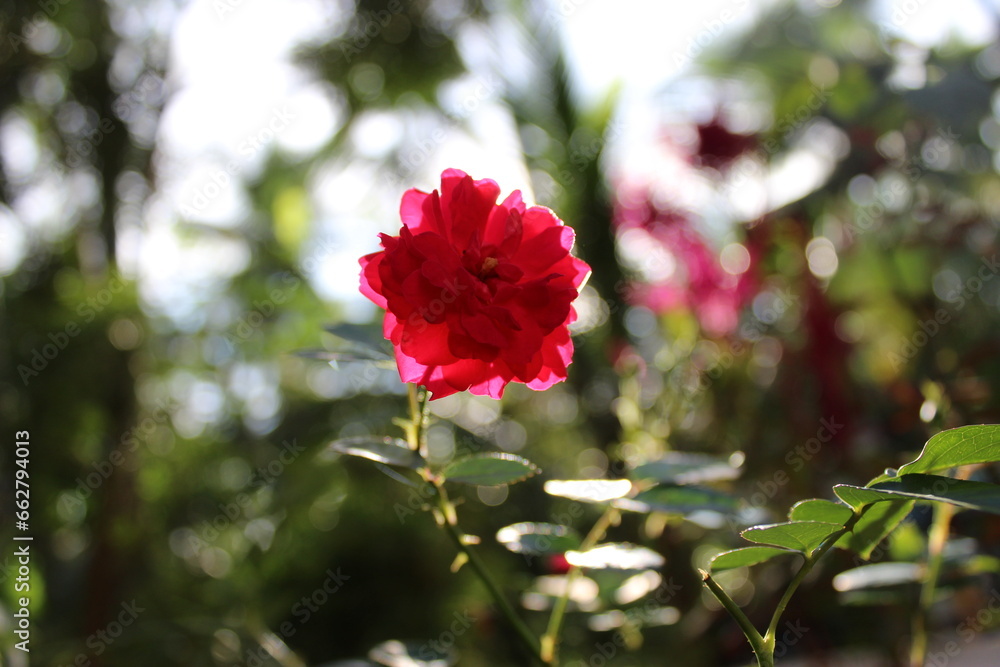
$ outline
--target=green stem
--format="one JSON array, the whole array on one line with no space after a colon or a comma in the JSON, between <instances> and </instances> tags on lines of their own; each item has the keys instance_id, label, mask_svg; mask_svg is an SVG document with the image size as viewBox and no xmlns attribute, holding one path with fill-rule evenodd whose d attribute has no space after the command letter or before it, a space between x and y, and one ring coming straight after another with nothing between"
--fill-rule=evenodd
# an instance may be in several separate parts
<instances>
[{"instance_id":1,"label":"green stem","mask_svg":"<svg viewBox=\"0 0 1000 667\"><path fill-rule=\"evenodd\" d=\"M739 625L744 632L755 653L760 667L773 667L777 631L779 622L793 595L815 565L834 545L842 536L852 531L855 525L864 513L864 508L854 513L841 529L831 535L816 549L805 557L803 564L792 579L778 603L767 630L763 638L739 607L711 577L707 572L701 571L705 584Z\"/></svg>"},{"instance_id":2,"label":"green stem","mask_svg":"<svg viewBox=\"0 0 1000 667\"><path fill-rule=\"evenodd\" d=\"M955 512L953 504L937 503L934 508L934 513L928 539L928 556L920 594L918 608L913 618L910 658L910 667L922 667L925 661L928 639L929 615L934 599L943 560L943 551L949 532L951 520Z\"/></svg>"},{"instance_id":3,"label":"green stem","mask_svg":"<svg viewBox=\"0 0 1000 667\"><path fill-rule=\"evenodd\" d=\"M565 589L560 597L555 601L546 632L541 639L541 658L546 664L557 665L559 635L572 588L580 573L580 569L575 566L571 566L567 573ZM615 508L609 506L589 532L581 544L579 551L585 552L593 548L605 535L609 527L617 522L619 514Z\"/></svg>"},{"instance_id":4,"label":"green stem","mask_svg":"<svg viewBox=\"0 0 1000 667\"><path fill-rule=\"evenodd\" d=\"M774 648L773 643L770 647L742 610L711 576L707 571L699 570L706 586L738 624L746 636L756 656L759 667L773 667L774 662L773 655Z\"/></svg>"},{"instance_id":5,"label":"green stem","mask_svg":"<svg viewBox=\"0 0 1000 667\"><path fill-rule=\"evenodd\" d=\"M426 457L426 451L425 434L429 411L429 392L425 390L421 394L419 386L411 383L407 385L408 391L408 400L410 419L403 424L407 440L411 448Z\"/></svg>"},{"instance_id":6,"label":"green stem","mask_svg":"<svg viewBox=\"0 0 1000 667\"><path fill-rule=\"evenodd\" d=\"M766 634L765 639L773 653L778 624L793 594L815 565L835 544L842 536L852 531L855 525L864 513L864 509L855 512L849 520L845 523L844 527L829 537L816 549L806 557L802 566L790 582L778 604L773 615Z\"/></svg>"},{"instance_id":7,"label":"green stem","mask_svg":"<svg viewBox=\"0 0 1000 667\"><path fill-rule=\"evenodd\" d=\"M449 499L443 482L435 478L429 470L423 469L421 473L435 489L438 507L441 515L440 523L459 551L466 559L489 592L497 606L514 629L517 635L534 659L544 664L540 657L540 646L538 641L513 608L490 573L486 565L475 551L470 548L458 524L455 506ZM425 389L421 395L418 385L408 384L408 398L410 419L403 424L406 435L411 448L426 457L426 429L428 420L430 394Z\"/></svg>"},{"instance_id":8,"label":"green stem","mask_svg":"<svg viewBox=\"0 0 1000 667\"><path fill-rule=\"evenodd\" d=\"M449 500L442 484L436 483L434 485L437 491L438 505L443 517L443 526L459 550L463 554L493 598L497 606L516 632L525 647L535 659L545 665L545 661L541 658L539 642L514 609L504 595L483 561L464 539L464 535L457 523L457 517L454 506Z\"/></svg>"},{"instance_id":9,"label":"green stem","mask_svg":"<svg viewBox=\"0 0 1000 667\"><path fill-rule=\"evenodd\" d=\"M928 537L928 553L926 567L920 593L918 609L913 618L910 657L910 667L921 667L925 664L928 642L928 633L931 607L933 604L943 562L944 551L950 531L950 525L955 512L955 506L945 503L936 503ZM967 479L972 467L958 469L956 479Z\"/></svg>"}]
</instances>

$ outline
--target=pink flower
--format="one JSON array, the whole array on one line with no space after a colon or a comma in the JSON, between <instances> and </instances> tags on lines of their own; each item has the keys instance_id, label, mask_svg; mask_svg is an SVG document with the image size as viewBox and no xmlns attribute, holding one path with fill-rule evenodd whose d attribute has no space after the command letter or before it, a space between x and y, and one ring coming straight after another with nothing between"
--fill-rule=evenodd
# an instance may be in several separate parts
<instances>
[{"instance_id":1,"label":"pink flower","mask_svg":"<svg viewBox=\"0 0 1000 667\"><path fill-rule=\"evenodd\" d=\"M386 311L383 327L384 336L392 342L401 380L424 385L437 399L463 390L500 399L508 382L521 382L539 391L565 379L574 348L567 328L576 318L572 305L591 268L570 254L575 233L548 209L538 206L526 207L516 190L498 205L499 186L490 179L475 181L461 170L449 169L442 174L440 192L406 191L401 202L402 227L398 236L380 235L383 250L361 258L361 292Z\"/></svg>"},{"instance_id":2,"label":"pink flower","mask_svg":"<svg viewBox=\"0 0 1000 667\"><path fill-rule=\"evenodd\" d=\"M628 294L629 301L642 305L657 313L685 310L693 312L704 330L712 336L728 335L737 329L741 310L753 297L756 282L754 271L748 270L739 275L730 274L722 268L717 253L700 233L689 216L677 210L663 210L650 201L642 201L634 205L618 205L616 212L616 224L619 235L631 230L640 230L650 247L667 253L674 259L677 267L669 279L650 282L636 282L631 285Z\"/></svg>"}]
</instances>

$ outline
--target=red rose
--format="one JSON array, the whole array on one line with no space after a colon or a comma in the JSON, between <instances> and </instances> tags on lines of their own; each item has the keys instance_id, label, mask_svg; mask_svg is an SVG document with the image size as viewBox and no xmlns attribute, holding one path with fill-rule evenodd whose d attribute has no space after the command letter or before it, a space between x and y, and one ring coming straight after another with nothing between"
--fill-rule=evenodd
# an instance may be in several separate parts
<instances>
[{"instance_id":1,"label":"red rose","mask_svg":"<svg viewBox=\"0 0 1000 667\"><path fill-rule=\"evenodd\" d=\"M442 174L441 190L427 193L412 188L403 195L401 206L402 227L399 236L380 235L384 250L361 258L361 292L386 311L383 332L393 344L401 380L426 386L435 399L468 389L475 394L500 398L506 385L513 380L539 391L563 380L574 349L567 326L577 317L571 305L590 270L586 263L570 255L575 233L548 209L540 206L526 207L516 190L498 205L499 186L491 179L475 181L461 170L449 169Z\"/></svg>"}]
</instances>

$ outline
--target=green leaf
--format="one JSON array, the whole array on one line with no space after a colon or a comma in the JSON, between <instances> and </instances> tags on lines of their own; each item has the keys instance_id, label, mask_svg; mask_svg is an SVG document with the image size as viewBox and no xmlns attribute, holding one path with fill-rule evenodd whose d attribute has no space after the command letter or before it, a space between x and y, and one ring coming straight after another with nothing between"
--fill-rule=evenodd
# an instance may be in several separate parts
<instances>
[{"instance_id":1,"label":"green leaf","mask_svg":"<svg viewBox=\"0 0 1000 667\"><path fill-rule=\"evenodd\" d=\"M731 464L729 460L696 453L670 452L659 459L638 466L630 472L629 477L638 480L654 480L661 483L684 484L693 484L734 479L740 475L739 467Z\"/></svg>"},{"instance_id":2,"label":"green leaf","mask_svg":"<svg viewBox=\"0 0 1000 667\"><path fill-rule=\"evenodd\" d=\"M720 553L713 558L710 564L711 572L716 572L763 563L777 556L791 554L796 552L782 548L765 546L751 546Z\"/></svg>"},{"instance_id":3,"label":"green leaf","mask_svg":"<svg viewBox=\"0 0 1000 667\"><path fill-rule=\"evenodd\" d=\"M920 455L914 461L903 466L898 471L897 475L937 472L962 465L993 462L1000 461L1000 425L974 425L947 430L937 434L929 439Z\"/></svg>"},{"instance_id":4,"label":"green leaf","mask_svg":"<svg viewBox=\"0 0 1000 667\"><path fill-rule=\"evenodd\" d=\"M924 573L924 567L915 563L887 562L865 565L847 570L837 575L833 581L834 588L839 592L845 592L871 588L912 584L922 580Z\"/></svg>"},{"instance_id":5,"label":"green leaf","mask_svg":"<svg viewBox=\"0 0 1000 667\"><path fill-rule=\"evenodd\" d=\"M633 484L628 480L621 479L615 480L589 479L587 480L550 480L545 482L544 490L547 494L583 502L599 503L621 498L630 492Z\"/></svg>"},{"instance_id":6,"label":"green leaf","mask_svg":"<svg viewBox=\"0 0 1000 667\"><path fill-rule=\"evenodd\" d=\"M842 504L822 499L810 499L798 502L791 509L789 513L789 519L793 521L813 521L844 524L854 515L851 508Z\"/></svg>"},{"instance_id":7,"label":"green leaf","mask_svg":"<svg viewBox=\"0 0 1000 667\"><path fill-rule=\"evenodd\" d=\"M396 438L353 437L338 440L331 443L328 448L339 453L364 458L386 464L413 469L418 469L426 466L426 462L417 452L410 449L406 441Z\"/></svg>"},{"instance_id":8,"label":"green leaf","mask_svg":"<svg viewBox=\"0 0 1000 667\"><path fill-rule=\"evenodd\" d=\"M378 352L362 350L353 350L333 351L322 349L307 349L297 351L293 354L300 357L327 361L332 363L341 362L366 362L380 368L391 369L396 368L395 362L385 354Z\"/></svg>"},{"instance_id":9,"label":"green leaf","mask_svg":"<svg viewBox=\"0 0 1000 667\"><path fill-rule=\"evenodd\" d=\"M585 552L575 551L566 552L565 557L568 563L581 568L596 569L640 570L660 568L666 561L662 555L648 548L629 543L608 543L599 545Z\"/></svg>"},{"instance_id":10,"label":"green leaf","mask_svg":"<svg viewBox=\"0 0 1000 667\"><path fill-rule=\"evenodd\" d=\"M382 334L382 328L380 324L362 325L347 323L334 324L323 327L327 332L340 339L339 344L348 344L358 347L362 347L377 353L387 356L389 355L381 349L387 344Z\"/></svg>"},{"instance_id":11,"label":"green leaf","mask_svg":"<svg viewBox=\"0 0 1000 667\"><path fill-rule=\"evenodd\" d=\"M827 538L843 528L843 524L811 521L796 521L791 522L751 527L741 532L742 537L752 542L785 548L809 554L823 543Z\"/></svg>"},{"instance_id":12,"label":"green leaf","mask_svg":"<svg viewBox=\"0 0 1000 667\"><path fill-rule=\"evenodd\" d=\"M1000 560L996 557L982 554L964 558L960 566L961 570L964 574L971 575L986 573L990 573L995 574L1000 573Z\"/></svg>"},{"instance_id":13,"label":"green leaf","mask_svg":"<svg viewBox=\"0 0 1000 667\"><path fill-rule=\"evenodd\" d=\"M833 490L839 497L853 506L860 507L866 504L905 497L928 501L945 502L964 508L1000 514L1000 485L952 478L934 475L909 474L874 484L870 487L857 487L849 485L836 485Z\"/></svg>"},{"instance_id":14,"label":"green leaf","mask_svg":"<svg viewBox=\"0 0 1000 667\"><path fill-rule=\"evenodd\" d=\"M475 455L453 462L447 466L441 474L445 480L467 484L485 486L495 486L519 482L539 472L538 467L524 458L507 453L492 452Z\"/></svg>"},{"instance_id":15,"label":"green leaf","mask_svg":"<svg viewBox=\"0 0 1000 667\"><path fill-rule=\"evenodd\" d=\"M496 539L508 549L513 552L536 556L562 553L579 548L581 541L579 534L574 530L566 526L548 523L523 522L504 527L497 532Z\"/></svg>"},{"instance_id":16,"label":"green leaf","mask_svg":"<svg viewBox=\"0 0 1000 667\"><path fill-rule=\"evenodd\" d=\"M426 667L448 667L457 663L457 653L447 645L432 641L413 641L403 642L396 640L391 640L382 643L372 648L367 657L381 665L389 666Z\"/></svg>"},{"instance_id":17,"label":"green leaf","mask_svg":"<svg viewBox=\"0 0 1000 667\"><path fill-rule=\"evenodd\" d=\"M869 559L875 549L909 514L913 507L915 501L903 498L898 498L887 502L880 502L863 508L861 517L855 524L851 533L845 535L838 540L836 546L856 553L865 559Z\"/></svg>"},{"instance_id":18,"label":"green leaf","mask_svg":"<svg viewBox=\"0 0 1000 667\"><path fill-rule=\"evenodd\" d=\"M614 501L614 505L621 509L638 512L660 512L683 515L702 510L708 510L723 513L732 514L736 512L738 501L737 497L712 489L693 486L661 485L642 491L631 498L624 498Z\"/></svg>"}]
</instances>

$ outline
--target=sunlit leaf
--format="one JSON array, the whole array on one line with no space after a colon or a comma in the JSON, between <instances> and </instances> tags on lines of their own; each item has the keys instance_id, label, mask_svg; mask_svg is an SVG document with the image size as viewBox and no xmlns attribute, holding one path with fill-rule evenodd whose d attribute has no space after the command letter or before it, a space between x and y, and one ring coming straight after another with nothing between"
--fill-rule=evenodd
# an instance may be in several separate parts
<instances>
[{"instance_id":1,"label":"sunlit leaf","mask_svg":"<svg viewBox=\"0 0 1000 667\"><path fill-rule=\"evenodd\" d=\"M764 546L751 546L720 553L714 557L710 564L710 570L716 572L763 563L777 556L791 554L796 552L783 548Z\"/></svg>"},{"instance_id":2,"label":"sunlit leaf","mask_svg":"<svg viewBox=\"0 0 1000 667\"><path fill-rule=\"evenodd\" d=\"M381 325L362 325L347 323L340 323L335 325L331 325L324 327L327 332L343 341L389 356L384 351L383 347L386 343L382 335Z\"/></svg>"},{"instance_id":3,"label":"sunlit leaf","mask_svg":"<svg viewBox=\"0 0 1000 667\"><path fill-rule=\"evenodd\" d=\"M631 491L632 483L628 480L610 480L590 479L588 480L550 480L545 482L544 487L545 492L551 495L584 502L605 502L623 497Z\"/></svg>"},{"instance_id":4,"label":"sunlit leaf","mask_svg":"<svg viewBox=\"0 0 1000 667\"><path fill-rule=\"evenodd\" d=\"M962 465L993 462L1000 461L1000 425L972 425L944 431L935 435L927 441L922 452L914 461L903 466L898 471L898 475L937 472Z\"/></svg>"},{"instance_id":5,"label":"sunlit leaf","mask_svg":"<svg viewBox=\"0 0 1000 667\"><path fill-rule=\"evenodd\" d=\"M692 484L735 479L740 475L739 467L732 464L732 458L723 459L697 453L669 452L661 458L638 466L629 473L630 478L638 480L654 480L662 483L685 484Z\"/></svg>"},{"instance_id":6,"label":"sunlit leaf","mask_svg":"<svg viewBox=\"0 0 1000 667\"><path fill-rule=\"evenodd\" d=\"M851 508L843 504L821 499L809 499L797 502L789 511L789 519L793 521L814 521L844 524L854 515Z\"/></svg>"},{"instance_id":7,"label":"sunlit leaf","mask_svg":"<svg viewBox=\"0 0 1000 667\"><path fill-rule=\"evenodd\" d=\"M382 439L362 436L342 439L333 442L329 445L330 449L339 453L364 458L382 463L413 469L417 469L426 466L426 461L415 451L409 448L407 442L401 439L386 437Z\"/></svg>"},{"instance_id":8,"label":"sunlit leaf","mask_svg":"<svg viewBox=\"0 0 1000 667\"><path fill-rule=\"evenodd\" d=\"M791 522L757 526L745 530L740 534L747 540L755 543L787 548L808 554L817 548L829 537L843 528L843 524L811 521L796 521Z\"/></svg>"},{"instance_id":9,"label":"sunlit leaf","mask_svg":"<svg viewBox=\"0 0 1000 667\"><path fill-rule=\"evenodd\" d=\"M596 581L586 576L578 575L572 578L566 575L544 575L535 578L532 584L522 595L522 604L525 608L537 611L541 611L551 608L555 598L559 598L568 593L571 608L587 611L594 611L599 605L600 588Z\"/></svg>"},{"instance_id":10,"label":"sunlit leaf","mask_svg":"<svg viewBox=\"0 0 1000 667\"><path fill-rule=\"evenodd\" d=\"M934 475L908 474L874 484L870 487L859 487L848 485L836 485L833 490L841 499L857 508L872 503L904 497L929 501L946 502L965 508L1000 514L1000 485L952 478Z\"/></svg>"},{"instance_id":11,"label":"sunlit leaf","mask_svg":"<svg viewBox=\"0 0 1000 667\"><path fill-rule=\"evenodd\" d=\"M960 566L963 573L971 575L986 573L996 574L1000 572L1000 558L984 554L980 554L963 558Z\"/></svg>"},{"instance_id":12,"label":"sunlit leaf","mask_svg":"<svg viewBox=\"0 0 1000 667\"><path fill-rule=\"evenodd\" d=\"M448 465L441 474L445 480L467 484L485 486L495 486L519 482L539 472L538 467L526 459L512 454L499 452L492 452L473 455L456 461Z\"/></svg>"},{"instance_id":13,"label":"sunlit leaf","mask_svg":"<svg viewBox=\"0 0 1000 667\"><path fill-rule=\"evenodd\" d=\"M615 602L620 605L625 605L633 603L658 589L663 582L663 577L656 570L645 570L629 577L614 591L613 596Z\"/></svg>"},{"instance_id":14,"label":"sunlit leaf","mask_svg":"<svg viewBox=\"0 0 1000 667\"><path fill-rule=\"evenodd\" d=\"M582 568L603 569L642 570L661 567L665 561L662 555L648 548L628 543L610 543L600 545L585 552L571 551L564 554L568 563Z\"/></svg>"},{"instance_id":15,"label":"sunlit leaf","mask_svg":"<svg viewBox=\"0 0 1000 667\"><path fill-rule=\"evenodd\" d=\"M439 642L432 641L416 642L403 642L396 640L390 640L377 645L369 651L368 658L385 667L449 667L457 662L457 656L453 650Z\"/></svg>"},{"instance_id":16,"label":"sunlit leaf","mask_svg":"<svg viewBox=\"0 0 1000 667\"><path fill-rule=\"evenodd\" d=\"M692 486L661 485L640 492L633 497L616 500L614 504L617 508L638 512L661 512L681 515L706 510L729 514L736 513L738 502L736 497L714 489Z\"/></svg>"},{"instance_id":17,"label":"sunlit leaf","mask_svg":"<svg viewBox=\"0 0 1000 667\"><path fill-rule=\"evenodd\" d=\"M396 368L395 362L389 357L384 354L361 350L343 351L334 351L323 349L309 349L296 351L295 356L332 362L362 362L369 363L380 368L392 369Z\"/></svg>"},{"instance_id":18,"label":"sunlit leaf","mask_svg":"<svg viewBox=\"0 0 1000 667\"><path fill-rule=\"evenodd\" d=\"M576 549L580 546L580 537L575 530L566 526L548 523L523 522L504 527L497 532L496 539L512 552L533 555L559 554L569 550Z\"/></svg>"},{"instance_id":19,"label":"sunlit leaf","mask_svg":"<svg viewBox=\"0 0 1000 667\"><path fill-rule=\"evenodd\" d=\"M889 562L864 565L840 573L833 579L833 587L840 592L844 592L866 588L891 586L914 583L922 580L924 568L920 564L911 563Z\"/></svg>"}]
</instances>

